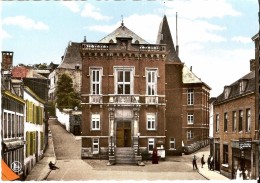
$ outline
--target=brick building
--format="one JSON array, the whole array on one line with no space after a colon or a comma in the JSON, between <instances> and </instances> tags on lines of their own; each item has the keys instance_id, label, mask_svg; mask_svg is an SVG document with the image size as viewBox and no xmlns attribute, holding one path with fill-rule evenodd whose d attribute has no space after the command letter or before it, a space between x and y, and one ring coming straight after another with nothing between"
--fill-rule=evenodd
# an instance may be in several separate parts
<instances>
[{"instance_id":1,"label":"brick building","mask_svg":"<svg viewBox=\"0 0 260 183\"><path fill-rule=\"evenodd\" d=\"M108 157L110 163L128 162L135 163L141 159L140 152L144 155L151 154L154 148L157 147L161 156L164 156L164 149L167 155L182 154L183 145L189 147L198 143L206 145L208 138L208 130L209 114L208 101L210 88L198 78L181 61L178 55L178 46L175 50L166 16L165 15L159 27L156 44L151 44L144 40L129 29L122 22L121 26L98 42L81 42L82 68L82 158ZM188 147L189 152L193 150Z\"/></svg>"},{"instance_id":2,"label":"brick building","mask_svg":"<svg viewBox=\"0 0 260 183\"><path fill-rule=\"evenodd\" d=\"M256 179L258 172L258 153L257 140L258 136L257 132L258 126L256 122L255 107L255 73L254 60L250 60L250 72L230 85L224 87L224 90L222 94L218 96L214 104L214 130L213 134L214 138L214 147L215 169L219 171L224 175L235 180L239 168L242 170L244 179ZM244 146L245 143L247 147Z\"/></svg>"}]
</instances>

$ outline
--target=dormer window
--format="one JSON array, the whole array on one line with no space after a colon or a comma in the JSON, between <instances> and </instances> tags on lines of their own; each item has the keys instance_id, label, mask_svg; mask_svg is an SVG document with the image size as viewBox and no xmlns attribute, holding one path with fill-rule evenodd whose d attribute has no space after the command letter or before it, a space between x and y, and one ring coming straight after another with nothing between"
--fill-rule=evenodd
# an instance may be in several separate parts
<instances>
[{"instance_id":1,"label":"dormer window","mask_svg":"<svg viewBox=\"0 0 260 183\"><path fill-rule=\"evenodd\" d=\"M231 91L230 87L225 87L224 92L224 96L226 100L229 96L230 92L230 89Z\"/></svg>"},{"instance_id":2,"label":"dormer window","mask_svg":"<svg viewBox=\"0 0 260 183\"><path fill-rule=\"evenodd\" d=\"M239 93L241 94L245 91L246 85L246 81L245 80L241 80L239 83Z\"/></svg>"}]
</instances>

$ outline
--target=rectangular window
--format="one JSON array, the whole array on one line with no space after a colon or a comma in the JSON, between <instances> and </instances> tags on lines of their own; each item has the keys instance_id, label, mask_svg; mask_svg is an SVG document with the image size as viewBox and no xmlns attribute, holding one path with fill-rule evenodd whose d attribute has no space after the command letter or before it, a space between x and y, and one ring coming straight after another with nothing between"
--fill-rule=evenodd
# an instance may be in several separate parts
<instances>
[{"instance_id":1,"label":"rectangular window","mask_svg":"<svg viewBox=\"0 0 260 183\"><path fill-rule=\"evenodd\" d=\"M147 130L155 130L156 128L156 114L154 113L148 113L147 116Z\"/></svg>"},{"instance_id":2,"label":"rectangular window","mask_svg":"<svg viewBox=\"0 0 260 183\"><path fill-rule=\"evenodd\" d=\"M98 138L94 138L93 141L93 148L92 146L93 150L93 154L98 154L99 152L99 139Z\"/></svg>"},{"instance_id":3,"label":"rectangular window","mask_svg":"<svg viewBox=\"0 0 260 183\"><path fill-rule=\"evenodd\" d=\"M157 95L157 69L147 69L146 72L146 76L147 88L147 92L146 90L147 95Z\"/></svg>"},{"instance_id":4,"label":"rectangular window","mask_svg":"<svg viewBox=\"0 0 260 183\"><path fill-rule=\"evenodd\" d=\"M100 114L92 114L91 117L91 124L92 126L91 125L92 130L100 130Z\"/></svg>"},{"instance_id":5,"label":"rectangular window","mask_svg":"<svg viewBox=\"0 0 260 183\"><path fill-rule=\"evenodd\" d=\"M170 138L170 149L175 149L175 138Z\"/></svg>"},{"instance_id":6,"label":"rectangular window","mask_svg":"<svg viewBox=\"0 0 260 183\"><path fill-rule=\"evenodd\" d=\"M224 132L228 131L227 130L227 127L228 123L227 125L228 121L228 114L226 113L224 113Z\"/></svg>"},{"instance_id":7,"label":"rectangular window","mask_svg":"<svg viewBox=\"0 0 260 183\"><path fill-rule=\"evenodd\" d=\"M116 94L126 95L133 94L134 88L133 90L134 82L134 67L123 66L121 67L114 67L115 79L114 77L115 87L114 89Z\"/></svg>"},{"instance_id":8,"label":"rectangular window","mask_svg":"<svg viewBox=\"0 0 260 183\"><path fill-rule=\"evenodd\" d=\"M188 91L187 96L187 101L188 105L193 105L194 103L194 90L192 89L188 89L187 93Z\"/></svg>"},{"instance_id":9,"label":"rectangular window","mask_svg":"<svg viewBox=\"0 0 260 183\"><path fill-rule=\"evenodd\" d=\"M11 115L12 114L8 113L8 133L7 131L8 138L11 138L11 132L12 134L11 129L12 125L11 127L12 123Z\"/></svg>"},{"instance_id":10,"label":"rectangular window","mask_svg":"<svg viewBox=\"0 0 260 183\"><path fill-rule=\"evenodd\" d=\"M194 124L194 114L190 113L188 113L187 116L187 120L188 124Z\"/></svg>"},{"instance_id":11,"label":"rectangular window","mask_svg":"<svg viewBox=\"0 0 260 183\"><path fill-rule=\"evenodd\" d=\"M188 130L187 133L187 138L188 140L193 139L193 132L190 130Z\"/></svg>"},{"instance_id":12,"label":"rectangular window","mask_svg":"<svg viewBox=\"0 0 260 183\"><path fill-rule=\"evenodd\" d=\"M91 73L91 94L96 95L101 94L101 87L102 73L102 69L100 68L92 68L90 69Z\"/></svg>"},{"instance_id":13,"label":"rectangular window","mask_svg":"<svg viewBox=\"0 0 260 183\"><path fill-rule=\"evenodd\" d=\"M239 112L239 131L242 131L243 127L242 129L243 117L243 112L241 109Z\"/></svg>"},{"instance_id":14,"label":"rectangular window","mask_svg":"<svg viewBox=\"0 0 260 183\"><path fill-rule=\"evenodd\" d=\"M8 127L7 123L8 124L7 114L5 111L4 114L3 118L4 118L2 125L3 123L3 129L2 127L3 131L4 138L7 138Z\"/></svg>"},{"instance_id":15,"label":"rectangular window","mask_svg":"<svg viewBox=\"0 0 260 183\"><path fill-rule=\"evenodd\" d=\"M236 111L233 111L232 116L232 131L236 131L237 126L236 117Z\"/></svg>"},{"instance_id":16,"label":"rectangular window","mask_svg":"<svg viewBox=\"0 0 260 183\"><path fill-rule=\"evenodd\" d=\"M154 138L149 138L148 141L148 150L151 154L153 151L155 142Z\"/></svg>"},{"instance_id":17,"label":"rectangular window","mask_svg":"<svg viewBox=\"0 0 260 183\"><path fill-rule=\"evenodd\" d=\"M219 114L216 114L216 132L219 132Z\"/></svg>"},{"instance_id":18,"label":"rectangular window","mask_svg":"<svg viewBox=\"0 0 260 183\"><path fill-rule=\"evenodd\" d=\"M130 84L131 86L130 77L130 71L122 70L123 71L118 71L117 84L118 88L117 89L118 94L130 94Z\"/></svg>"},{"instance_id":19,"label":"rectangular window","mask_svg":"<svg viewBox=\"0 0 260 183\"><path fill-rule=\"evenodd\" d=\"M251 128L251 110L250 109L246 109L246 132L250 132Z\"/></svg>"},{"instance_id":20,"label":"rectangular window","mask_svg":"<svg viewBox=\"0 0 260 183\"><path fill-rule=\"evenodd\" d=\"M228 164L228 145L223 145L223 164Z\"/></svg>"}]
</instances>

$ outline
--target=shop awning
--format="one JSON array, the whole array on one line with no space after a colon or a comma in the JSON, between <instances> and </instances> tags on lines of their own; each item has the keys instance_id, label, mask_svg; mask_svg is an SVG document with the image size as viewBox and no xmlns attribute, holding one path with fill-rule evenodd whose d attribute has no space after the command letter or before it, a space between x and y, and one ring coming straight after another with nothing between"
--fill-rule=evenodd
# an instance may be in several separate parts
<instances>
[{"instance_id":1,"label":"shop awning","mask_svg":"<svg viewBox=\"0 0 260 183\"><path fill-rule=\"evenodd\" d=\"M2 181L11 181L19 179L20 177L13 172L3 160L1 160L2 176Z\"/></svg>"}]
</instances>

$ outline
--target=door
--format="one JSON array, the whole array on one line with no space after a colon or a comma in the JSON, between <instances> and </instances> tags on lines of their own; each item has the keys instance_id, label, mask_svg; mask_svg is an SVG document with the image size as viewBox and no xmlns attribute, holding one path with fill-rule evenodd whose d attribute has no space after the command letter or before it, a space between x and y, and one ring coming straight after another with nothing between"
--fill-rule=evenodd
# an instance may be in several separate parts
<instances>
[{"instance_id":1,"label":"door","mask_svg":"<svg viewBox=\"0 0 260 183\"><path fill-rule=\"evenodd\" d=\"M116 140L117 147L131 147L131 122L121 122L121 121L117 123L117 129L116 134L117 132L116 136L117 142Z\"/></svg>"},{"instance_id":2,"label":"door","mask_svg":"<svg viewBox=\"0 0 260 183\"><path fill-rule=\"evenodd\" d=\"M220 171L220 144L215 143L215 170Z\"/></svg>"}]
</instances>

